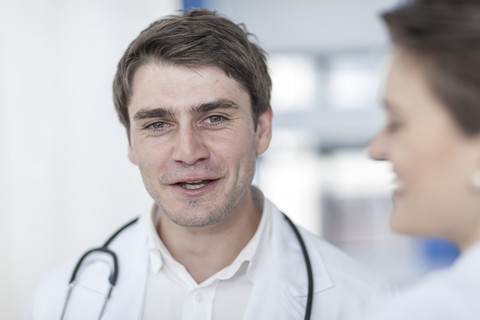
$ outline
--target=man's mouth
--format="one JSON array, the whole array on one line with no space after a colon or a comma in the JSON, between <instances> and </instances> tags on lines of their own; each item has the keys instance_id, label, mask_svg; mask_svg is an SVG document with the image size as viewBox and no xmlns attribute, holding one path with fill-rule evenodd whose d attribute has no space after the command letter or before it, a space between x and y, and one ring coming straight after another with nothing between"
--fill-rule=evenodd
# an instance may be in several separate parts
<instances>
[{"instance_id":1,"label":"man's mouth","mask_svg":"<svg viewBox=\"0 0 480 320\"><path fill-rule=\"evenodd\" d=\"M206 186L206 185L212 181L213 180L198 180L194 181L189 181L176 183L186 189L190 190L194 190L199 189Z\"/></svg>"}]
</instances>

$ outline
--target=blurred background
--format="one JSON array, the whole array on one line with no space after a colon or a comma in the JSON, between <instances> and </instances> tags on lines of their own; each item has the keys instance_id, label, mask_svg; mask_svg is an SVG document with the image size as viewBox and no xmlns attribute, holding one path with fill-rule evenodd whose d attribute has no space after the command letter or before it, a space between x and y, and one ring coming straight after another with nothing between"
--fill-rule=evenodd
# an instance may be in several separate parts
<instances>
[{"instance_id":1,"label":"blurred background","mask_svg":"<svg viewBox=\"0 0 480 320\"><path fill-rule=\"evenodd\" d=\"M273 80L274 137L270 149L260 158L254 183L296 222L326 239L400 286L410 283L427 271L449 265L458 252L451 244L434 239L421 239L395 235L389 230L391 172L388 164L369 161L365 147L383 121L383 112L380 106L381 81L390 49L385 31L378 17L380 12L397 4L399 0L242 0L206 0L202 1L154 0L0 0L0 302L0 319L21 319L27 310L36 285L53 266L99 243L127 220L150 208L151 201L143 186L138 170L127 161L127 137L116 116L111 96L111 85L117 62L132 39L155 19L193 6L214 9L237 22L244 22L269 54L269 63Z\"/></svg>"}]
</instances>

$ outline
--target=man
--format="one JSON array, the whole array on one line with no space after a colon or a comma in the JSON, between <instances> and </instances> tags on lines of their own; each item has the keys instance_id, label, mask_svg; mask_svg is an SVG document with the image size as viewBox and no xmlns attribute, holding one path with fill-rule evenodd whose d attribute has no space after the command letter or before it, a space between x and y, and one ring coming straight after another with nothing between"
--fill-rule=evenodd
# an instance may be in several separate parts
<instances>
[{"instance_id":1,"label":"man","mask_svg":"<svg viewBox=\"0 0 480 320\"><path fill-rule=\"evenodd\" d=\"M133 41L120 61L114 82L114 101L121 121L125 126L129 141L129 160L139 167L145 186L154 201L153 209L108 242L108 248L118 255L118 278L109 300L103 300L109 293L106 283L111 262L104 249L83 261L76 274L73 290L64 304L67 287L75 263L63 266L52 274L39 289L33 308L33 319L55 319L64 311L66 318L92 319L101 314L108 319L304 319L308 297L308 284L305 259L300 242L285 217L251 183L254 173L256 157L267 149L271 140L272 112L270 105L271 80L268 73L264 51L249 40L249 34L243 27L206 10L192 10L178 16L169 16L152 24ZM313 270L312 318L329 320L340 319L355 319L381 289L382 283L340 252L302 228L301 232Z\"/></svg>"}]
</instances>

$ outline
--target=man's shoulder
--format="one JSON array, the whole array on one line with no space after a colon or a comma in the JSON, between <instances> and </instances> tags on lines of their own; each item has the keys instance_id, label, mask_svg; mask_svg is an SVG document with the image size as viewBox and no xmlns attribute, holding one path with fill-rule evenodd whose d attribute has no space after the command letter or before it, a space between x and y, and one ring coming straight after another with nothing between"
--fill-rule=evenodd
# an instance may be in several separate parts
<instances>
[{"instance_id":1,"label":"man's shoulder","mask_svg":"<svg viewBox=\"0 0 480 320\"><path fill-rule=\"evenodd\" d=\"M332 286L329 294L337 295L346 301L350 299L357 300L361 296L366 300L375 299L381 296L392 296L396 290L388 280L375 272L340 249L317 235L299 226L298 227L305 242L312 261L312 266L314 274L322 274L330 279Z\"/></svg>"},{"instance_id":2,"label":"man's shoulder","mask_svg":"<svg viewBox=\"0 0 480 320\"><path fill-rule=\"evenodd\" d=\"M110 249L123 251L127 248L131 247L136 242L146 239L147 235L147 221L148 217L144 214L134 218L122 224L110 233L106 239L105 245L106 243Z\"/></svg>"},{"instance_id":3,"label":"man's shoulder","mask_svg":"<svg viewBox=\"0 0 480 320\"><path fill-rule=\"evenodd\" d=\"M333 294L337 293L346 296L389 294L392 290L390 284L382 277L376 274L370 269L324 239L300 226L296 225L305 244L317 285L317 289L322 288L336 288L333 290L328 290ZM278 260L279 268L283 270L282 264L288 266L294 263L304 263L299 261L305 259L298 256L301 252L298 246L292 243L298 242L293 233L281 217L281 211L273 212L274 227L279 230L272 231L276 234L273 237L276 243L272 243L274 259ZM291 261L284 261L287 259Z\"/></svg>"},{"instance_id":4,"label":"man's shoulder","mask_svg":"<svg viewBox=\"0 0 480 320\"><path fill-rule=\"evenodd\" d=\"M380 284L385 283L385 279L375 273L369 268L346 253L344 251L318 236L304 229L303 228L302 233L308 244L309 249L318 254L322 261L330 276L335 280L347 281L361 285L366 285L370 286L374 284Z\"/></svg>"},{"instance_id":5,"label":"man's shoulder","mask_svg":"<svg viewBox=\"0 0 480 320\"><path fill-rule=\"evenodd\" d=\"M60 314L63 304L65 300L71 275L74 268L76 259L69 259L55 267L45 275L37 286L31 306L30 313L27 318L36 320L45 319L52 319Z\"/></svg>"},{"instance_id":6,"label":"man's shoulder","mask_svg":"<svg viewBox=\"0 0 480 320\"><path fill-rule=\"evenodd\" d=\"M29 319L52 319L57 318L61 311L69 287L69 283L73 273L77 266L82 255L92 248L87 248L86 250L59 264L44 276L38 285L35 292L31 307ZM129 266L133 264L139 259L144 258L145 244L146 234L144 231L145 226L141 216L136 222L131 221L123 224L105 237L106 240L98 244L95 248L99 248L106 245L105 241L109 242L107 247L114 252L117 259L122 268L120 273L118 282L122 281L125 276ZM98 259L100 263L92 263L100 253L95 253L91 256L87 257L82 266L88 265L93 275L99 274L104 279L108 275L108 271L103 269L109 265L102 263L103 259ZM80 277L82 281L84 277Z\"/></svg>"}]
</instances>

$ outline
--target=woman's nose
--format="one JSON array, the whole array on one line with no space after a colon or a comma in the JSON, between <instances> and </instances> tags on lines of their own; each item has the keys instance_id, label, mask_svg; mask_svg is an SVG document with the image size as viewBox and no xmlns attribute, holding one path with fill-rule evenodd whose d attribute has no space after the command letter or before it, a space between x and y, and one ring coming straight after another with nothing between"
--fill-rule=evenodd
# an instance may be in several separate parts
<instances>
[{"instance_id":1,"label":"woman's nose","mask_svg":"<svg viewBox=\"0 0 480 320\"><path fill-rule=\"evenodd\" d=\"M386 141L386 136L385 138L384 130L383 130L379 132L378 132L370 142L368 146L368 153L371 158L375 160L380 161L388 160Z\"/></svg>"}]
</instances>

